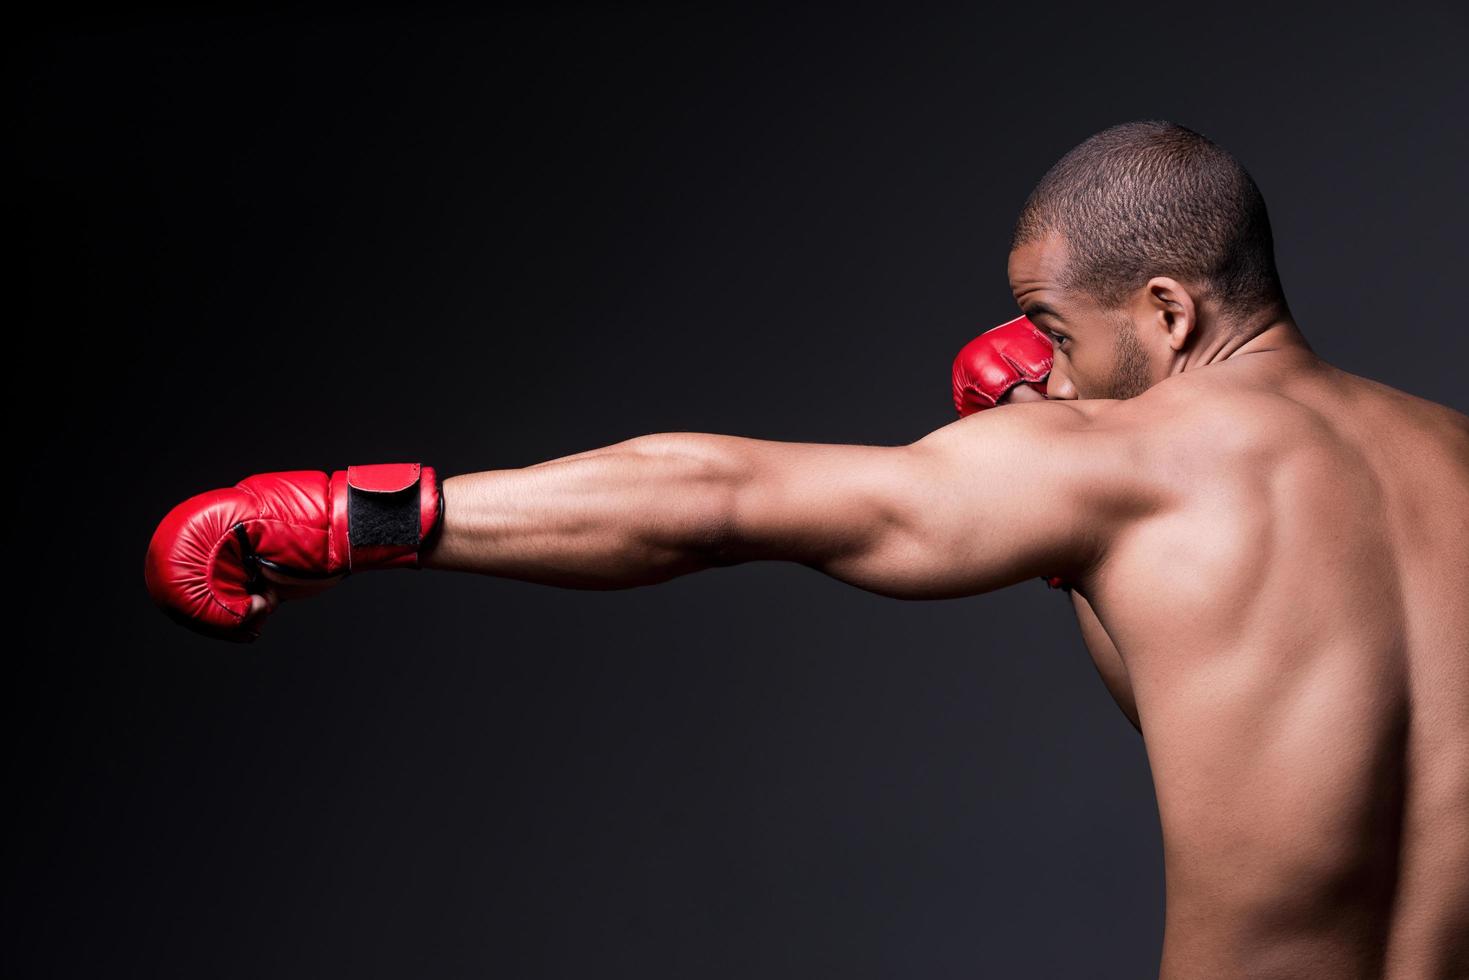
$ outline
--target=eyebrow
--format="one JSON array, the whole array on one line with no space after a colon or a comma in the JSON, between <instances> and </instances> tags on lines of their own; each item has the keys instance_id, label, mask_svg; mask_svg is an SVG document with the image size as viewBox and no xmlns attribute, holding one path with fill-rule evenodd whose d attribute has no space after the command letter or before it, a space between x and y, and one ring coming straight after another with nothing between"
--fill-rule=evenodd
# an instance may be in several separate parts
<instances>
[{"instance_id":1,"label":"eyebrow","mask_svg":"<svg viewBox=\"0 0 1469 980\"><path fill-rule=\"evenodd\" d=\"M1060 320L1064 319L1053 309L1044 303L1040 302L1033 302L1026 305L1028 306L1022 312L1027 316L1048 315Z\"/></svg>"}]
</instances>

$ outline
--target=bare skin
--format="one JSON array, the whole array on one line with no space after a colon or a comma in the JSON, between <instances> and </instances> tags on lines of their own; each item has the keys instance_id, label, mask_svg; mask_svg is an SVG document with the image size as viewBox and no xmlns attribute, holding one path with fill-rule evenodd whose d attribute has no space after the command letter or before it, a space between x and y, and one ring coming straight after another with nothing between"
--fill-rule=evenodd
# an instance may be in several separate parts
<instances>
[{"instance_id":1,"label":"bare skin","mask_svg":"<svg viewBox=\"0 0 1469 980\"><path fill-rule=\"evenodd\" d=\"M1020 387L1010 406L957 421L905 447L793 444L697 433L661 433L524 468L454 476L444 482L445 523L424 564L576 588L614 589L651 584L704 569L756 560L795 561L874 593L912 599L966 596L1057 573L1068 580L1082 633L1105 684L1146 741L1164 835L1167 899L1161 978L1370 978L1436 980L1469 976L1469 513L1469 417L1335 369L1315 357L1283 308L1234 316L1199 286L1156 276L1119 311L1106 311L1057 285L1065 243L1049 238L1011 254L1010 281L1021 309L1059 342L1046 398ZM258 596L258 616L303 592Z\"/></svg>"},{"instance_id":2,"label":"bare skin","mask_svg":"<svg viewBox=\"0 0 1469 980\"><path fill-rule=\"evenodd\" d=\"M1011 276L1018 302L1058 345L1047 396L1070 398L1147 391L1124 405L1154 415L1143 423L1168 432L1173 503L1111 539L1107 560L1077 584L1072 599L1084 637L1104 682L1147 743L1164 831L1168 910L1161 976L1445 978L1469 976L1469 608L1458 580L1469 568L1469 418L1334 368L1314 357L1283 310L1265 311L1238 333L1200 329L1222 315L1194 290L1163 277L1153 279L1126 311L1127 344L1095 306L1054 286L1065 243L1050 241L1012 254Z\"/></svg>"}]
</instances>

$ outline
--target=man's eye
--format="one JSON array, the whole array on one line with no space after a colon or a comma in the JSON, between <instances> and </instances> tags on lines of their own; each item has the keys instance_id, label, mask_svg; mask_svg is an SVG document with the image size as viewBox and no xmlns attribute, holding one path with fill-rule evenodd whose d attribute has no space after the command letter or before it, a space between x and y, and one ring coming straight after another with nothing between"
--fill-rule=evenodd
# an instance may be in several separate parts
<instances>
[{"instance_id":1,"label":"man's eye","mask_svg":"<svg viewBox=\"0 0 1469 980\"><path fill-rule=\"evenodd\" d=\"M1069 338L1050 331L1050 337L1054 346L1058 347L1062 347Z\"/></svg>"}]
</instances>

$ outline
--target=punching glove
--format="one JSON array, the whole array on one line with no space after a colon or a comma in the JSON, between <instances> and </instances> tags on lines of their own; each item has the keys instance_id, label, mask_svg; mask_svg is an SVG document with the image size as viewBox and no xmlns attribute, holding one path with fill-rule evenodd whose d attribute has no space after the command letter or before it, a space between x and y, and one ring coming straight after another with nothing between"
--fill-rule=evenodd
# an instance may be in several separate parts
<instances>
[{"instance_id":1,"label":"punching glove","mask_svg":"<svg viewBox=\"0 0 1469 980\"><path fill-rule=\"evenodd\" d=\"M1054 358L1052 342L1023 315L980 334L961 349L953 364L952 382L955 407L961 417L995 407L1015 387L1024 383L1044 394ZM1058 575L1044 578L1048 586L1069 591L1069 586Z\"/></svg>"},{"instance_id":2,"label":"punching glove","mask_svg":"<svg viewBox=\"0 0 1469 980\"><path fill-rule=\"evenodd\" d=\"M420 549L442 523L442 492L432 467L404 463L355 466L337 472L293 471L252 475L231 488L208 491L185 500L169 511L152 536L145 561L144 580L155 603L172 618L203 634L241 642L252 642L259 634L246 623L253 593L261 588L261 567L296 579L325 580L369 569L418 568Z\"/></svg>"},{"instance_id":3,"label":"punching glove","mask_svg":"<svg viewBox=\"0 0 1469 980\"><path fill-rule=\"evenodd\" d=\"M1046 380L1053 366L1053 347L1049 339L1023 315L984 332L962 348L953 363L952 380L955 407L961 417L994 407L1017 385L1026 384L1043 394L1046 390Z\"/></svg>"}]
</instances>

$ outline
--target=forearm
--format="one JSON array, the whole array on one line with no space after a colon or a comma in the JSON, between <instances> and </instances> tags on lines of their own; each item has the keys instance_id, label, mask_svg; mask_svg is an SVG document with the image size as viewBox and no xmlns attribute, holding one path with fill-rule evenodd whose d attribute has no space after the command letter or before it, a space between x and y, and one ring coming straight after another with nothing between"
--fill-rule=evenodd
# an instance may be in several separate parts
<instances>
[{"instance_id":1,"label":"forearm","mask_svg":"<svg viewBox=\"0 0 1469 980\"><path fill-rule=\"evenodd\" d=\"M424 567L487 574L573 588L614 589L655 583L715 565L728 527L739 457L723 448L725 437L675 433L648 436L523 468L486 471L445 478L443 527L420 557Z\"/></svg>"}]
</instances>

